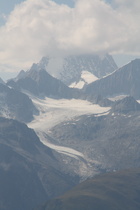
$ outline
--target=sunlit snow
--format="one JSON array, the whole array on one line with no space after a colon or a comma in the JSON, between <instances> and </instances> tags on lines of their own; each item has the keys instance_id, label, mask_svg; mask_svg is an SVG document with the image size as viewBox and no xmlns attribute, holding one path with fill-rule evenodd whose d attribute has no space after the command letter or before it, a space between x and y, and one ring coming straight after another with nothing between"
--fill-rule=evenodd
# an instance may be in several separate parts
<instances>
[{"instance_id":1,"label":"sunlit snow","mask_svg":"<svg viewBox=\"0 0 140 210\"><path fill-rule=\"evenodd\" d=\"M63 99L56 100L51 98L47 98L44 100L33 97L32 100L35 105L39 110L40 111L40 115L39 116L35 116L35 118L32 122L28 124L29 126L30 127L36 130L41 130L46 132L54 126L64 121L68 121L73 119L74 117L86 114L98 114L100 115L105 114L109 111L110 107L100 107L99 105L90 103L90 102L84 100L80 100L72 99L71 100Z\"/></svg>"},{"instance_id":2,"label":"sunlit snow","mask_svg":"<svg viewBox=\"0 0 140 210\"><path fill-rule=\"evenodd\" d=\"M62 122L68 123L68 121L73 119L78 116L85 115L95 114L95 116L108 114L108 112L110 109L110 107L100 107L99 105L90 103L90 102L84 100L80 100L72 99L71 100L63 99L56 100L51 98L39 99L35 97L31 96L33 102L38 109L39 109L40 113L37 117L36 115L34 119L31 123L28 124L29 127L34 129L39 137L41 142L50 148L62 154L64 154L75 159L85 159L84 155L80 152L71 148L58 145L54 144L47 139L46 134L50 135L50 129L56 125ZM87 160L85 161L91 162L91 160ZM92 163L94 163L94 160L92 160ZM75 122L75 124L77 120L76 118Z\"/></svg>"},{"instance_id":3,"label":"sunlit snow","mask_svg":"<svg viewBox=\"0 0 140 210\"><path fill-rule=\"evenodd\" d=\"M70 156L76 159L78 159L78 157L84 158L83 154L81 153L80 152L68 147L58 146L60 145L55 145L51 143L46 140L45 133L41 132L37 132L37 134L40 138L43 144L44 144L50 148L55 150L60 153Z\"/></svg>"},{"instance_id":4,"label":"sunlit snow","mask_svg":"<svg viewBox=\"0 0 140 210\"><path fill-rule=\"evenodd\" d=\"M81 76L80 82L79 80L76 84L76 82L73 83L68 87L81 89L83 88L85 84L89 84L99 79L98 77L97 77L93 74L88 71L82 71Z\"/></svg>"},{"instance_id":5,"label":"sunlit snow","mask_svg":"<svg viewBox=\"0 0 140 210\"><path fill-rule=\"evenodd\" d=\"M99 79L98 77L97 77L93 74L87 71L82 71L81 78L85 80L85 82L89 84Z\"/></svg>"}]
</instances>

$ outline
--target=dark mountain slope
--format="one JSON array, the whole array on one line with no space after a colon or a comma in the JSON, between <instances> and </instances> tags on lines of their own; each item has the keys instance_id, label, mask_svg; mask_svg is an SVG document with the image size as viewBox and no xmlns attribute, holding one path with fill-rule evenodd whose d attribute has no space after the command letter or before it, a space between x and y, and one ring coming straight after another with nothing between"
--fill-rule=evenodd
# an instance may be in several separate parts
<instances>
[{"instance_id":1,"label":"dark mountain slope","mask_svg":"<svg viewBox=\"0 0 140 210\"><path fill-rule=\"evenodd\" d=\"M135 60L121 68L117 70L113 73L108 76L105 77L88 85L85 89L85 93L95 95L101 95L102 97L106 97L124 94L124 95L128 95L132 96L136 99L139 99L140 97L140 59L137 59Z\"/></svg>"},{"instance_id":2,"label":"dark mountain slope","mask_svg":"<svg viewBox=\"0 0 140 210\"><path fill-rule=\"evenodd\" d=\"M59 80L55 78L50 75L44 70L42 69L38 71L39 70L34 69L34 64L30 71L26 72L26 74L21 78L15 81L14 80L10 80L7 84L12 87L16 89L23 90L21 89L28 91L33 94L39 96L44 96L60 98L71 98L74 94L74 92L77 93L76 89L75 91L69 88Z\"/></svg>"},{"instance_id":3,"label":"dark mountain slope","mask_svg":"<svg viewBox=\"0 0 140 210\"><path fill-rule=\"evenodd\" d=\"M95 178L84 182L79 185L64 195L60 197L49 202L41 208L37 209L40 210L125 210L123 209L132 210L139 210L140 208L140 169L134 169L130 170L119 172L102 175L98 176Z\"/></svg>"},{"instance_id":4,"label":"dark mountain slope","mask_svg":"<svg viewBox=\"0 0 140 210\"><path fill-rule=\"evenodd\" d=\"M7 86L0 83L0 116L9 117L7 118L12 118L16 119L20 121L27 122L31 121L33 118L33 114L38 114L38 112L37 110L28 96L12 88L7 87Z\"/></svg>"},{"instance_id":5,"label":"dark mountain slope","mask_svg":"<svg viewBox=\"0 0 140 210\"><path fill-rule=\"evenodd\" d=\"M45 146L41 143L33 130L29 129L26 125L14 120L4 119L6 118L0 118L0 187L0 209L5 210L29 210L50 198L60 195L73 186L78 182L78 177L74 176L70 176L67 172L63 172L63 165L57 161L55 152L54 152Z\"/></svg>"}]
</instances>

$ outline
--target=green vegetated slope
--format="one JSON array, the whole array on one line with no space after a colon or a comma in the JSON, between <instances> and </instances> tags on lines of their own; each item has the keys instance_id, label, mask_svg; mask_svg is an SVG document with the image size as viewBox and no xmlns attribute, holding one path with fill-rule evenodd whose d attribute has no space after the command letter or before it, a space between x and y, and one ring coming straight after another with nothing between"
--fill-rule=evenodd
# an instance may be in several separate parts
<instances>
[{"instance_id":1,"label":"green vegetated slope","mask_svg":"<svg viewBox=\"0 0 140 210\"><path fill-rule=\"evenodd\" d=\"M116 172L98 176L93 179L84 182L79 185L64 195L56 199L51 201L46 204L41 208L38 210L139 210L140 208L140 169L133 169L131 170L127 170L119 172Z\"/></svg>"}]
</instances>

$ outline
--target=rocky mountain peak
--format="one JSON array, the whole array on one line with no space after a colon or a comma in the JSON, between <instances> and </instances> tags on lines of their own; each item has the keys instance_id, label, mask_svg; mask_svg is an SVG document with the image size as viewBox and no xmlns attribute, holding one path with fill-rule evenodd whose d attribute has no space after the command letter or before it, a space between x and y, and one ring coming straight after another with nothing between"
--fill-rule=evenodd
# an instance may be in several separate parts
<instances>
[{"instance_id":1,"label":"rocky mountain peak","mask_svg":"<svg viewBox=\"0 0 140 210\"><path fill-rule=\"evenodd\" d=\"M130 112L140 111L140 105L133 97L129 96L126 97L121 100L116 101L113 105L111 111L112 112L117 113L115 112L119 113L123 113L126 114Z\"/></svg>"},{"instance_id":2,"label":"rocky mountain peak","mask_svg":"<svg viewBox=\"0 0 140 210\"><path fill-rule=\"evenodd\" d=\"M103 97L111 97L115 95L130 95L134 97L135 99L139 99L140 97L140 90L139 92L140 84L140 80L139 82L140 74L140 59L135 59L126 65L118 69L109 75L98 80L93 83L92 83L85 87L85 92L89 94L93 94L95 93L102 96Z\"/></svg>"},{"instance_id":3,"label":"rocky mountain peak","mask_svg":"<svg viewBox=\"0 0 140 210\"><path fill-rule=\"evenodd\" d=\"M46 69L47 72L64 83L69 86L71 84L79 80L83 71L86 71L91 73L96 76L94 77L101 78L114 71L117 67L111 55L107 54L102 56L93 54L87 54L83 55L79 55L63 57L64 58L56 57L52 58L44 57L41 60L36 66L37 69Z\"/></svg>"}]
</instances>

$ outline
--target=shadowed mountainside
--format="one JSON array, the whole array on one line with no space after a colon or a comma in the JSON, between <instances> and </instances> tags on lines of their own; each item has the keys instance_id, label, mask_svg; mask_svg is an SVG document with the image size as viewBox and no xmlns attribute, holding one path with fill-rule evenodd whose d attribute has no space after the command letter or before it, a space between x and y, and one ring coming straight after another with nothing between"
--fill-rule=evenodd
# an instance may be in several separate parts
<instances>
[{"instance_id":1,"label":"shadowed mountainside","mask_svg":"<svg viewBox=\"0 0 140 210\"><path fill-rule=\"evenodd\" d=\"M98 176L93 179L84 182L62 196L53 200L50 201L40 208L37 209L40 210L94 210L125 210L123 209L132 210L139 210L140 208L140 169L131 169L133 170L129 170L118 172L112 173Z\"/></svg>"},{"instance_id":2,"label":"shadowed mountainside","mask_svg":"<svg viewBox=\"0 0 140 210\"><path fill-rule=\"evenodd\" d=\"M0 118L0 187L0 209L5 210L30 210L43 202L47 199L60 195L68 190L78 182L78 177L74 176L75 175L71 176L65 172L63 172L63 167L60 162L56 159L55 152L51 152L53 151L41 143L33 130L28 128L26 125L17 121L3 118Z\"/></svg>"},{"instance_id":3,"label":"shadowed mountainside","mask_svg":"<svg viewBox=\"0 0 140 210\"><path fill-rule=\"evenodd\" d=\"M27 95L23 94L23 93L8 87L8 86L5 85L0 83L0 116L6 117L9 118L13 118L23 122L30 122L33 118L33 114L38 114L38 110L36 108L33 104L31 100Z\"/></svg>"},{"instance_id":4,"label":"shadowed mountainside","mask_svg":"<svg viewBox=\"0 0 140 210\"><path fill-rule=\"evenodd\" d=\"M84 90L86 94L95 95L99 95L103 97L108 97L118 95L128 95L132 96L136 99L140 99L140 90L139 92L140 86L140 80L139 82L140 74L140 59L135 59L126 65L107 76L90 84L85 87L85 90Z\"/></svg>"}]
</instances>

